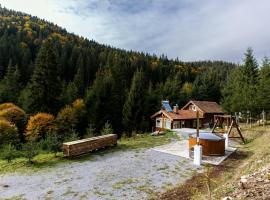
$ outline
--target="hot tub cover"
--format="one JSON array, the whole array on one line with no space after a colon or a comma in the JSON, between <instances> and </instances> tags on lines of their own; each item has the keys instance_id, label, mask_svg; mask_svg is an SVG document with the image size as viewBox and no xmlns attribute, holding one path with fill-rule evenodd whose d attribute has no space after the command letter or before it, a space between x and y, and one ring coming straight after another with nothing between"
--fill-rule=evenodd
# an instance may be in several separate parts
<instances>
[{"instance_id":1,"label":"hot tub cover","mask_svg":"<svg viewBox=\"0 0 270 200\"><path fill-rule=\"evenodd\" d=\"M200 132L199 135L199 139L203 139L216 141L225 140L225 138L221 136L217 135L213 133L205 132ZM196 134L192 134L191 137L196 138Z\"/></svg>"}]
</instances>

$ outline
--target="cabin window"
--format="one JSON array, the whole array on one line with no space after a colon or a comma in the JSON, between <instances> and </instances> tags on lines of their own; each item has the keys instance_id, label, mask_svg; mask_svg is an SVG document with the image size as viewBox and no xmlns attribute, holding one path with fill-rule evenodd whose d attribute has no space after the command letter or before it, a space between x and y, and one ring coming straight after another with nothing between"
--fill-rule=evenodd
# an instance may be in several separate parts
<instances>
[{"instance_id":1,"label":"cabin window","mask_svg":"<svg viewBox=\"0 0 270 200\"><path fill-rule=\"evenodd\" d=\"M162 119L158 118L156 120L156 127L161 127L162 125Z\"/></svg>"}]
</instances>

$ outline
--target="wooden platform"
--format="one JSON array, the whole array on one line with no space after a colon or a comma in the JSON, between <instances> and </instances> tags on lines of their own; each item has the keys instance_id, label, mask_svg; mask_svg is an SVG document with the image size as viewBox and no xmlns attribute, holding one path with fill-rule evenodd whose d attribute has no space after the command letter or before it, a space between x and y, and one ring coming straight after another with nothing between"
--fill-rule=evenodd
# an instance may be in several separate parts
<instances>
[{"instance_id":1,"label":"wooden platform","mask_svg":"<svg viewBox=\"0 0 270 200\"><path fill-rule=\"evenodd\" d=\"M79 140L74 141L70 142L63 143L63 148L64 156L67 157L72 157L81 155L92 151L95 150L107 147L108 146L117 145L117 135L115 134L108 134L110 135L106 135L95 137Z\"/></svg>"}]
</instances>

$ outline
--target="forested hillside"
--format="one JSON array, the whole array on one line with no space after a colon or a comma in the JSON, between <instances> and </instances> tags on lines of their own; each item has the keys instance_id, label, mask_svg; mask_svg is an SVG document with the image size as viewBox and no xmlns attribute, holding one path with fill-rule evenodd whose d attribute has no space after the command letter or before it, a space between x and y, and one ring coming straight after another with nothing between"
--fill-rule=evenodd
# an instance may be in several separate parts
<instances>
[{"instance_id":1,"label":"forested hillside","mask_svg":"<svg viewBox=\"0 0 270 200\"><path fill-rule=\"evenodd\" d=\"M0 7L0 103L11 102L23 108L28 115L44 112L56 115L62 108L78 99L83 99L86 105L85 110L87 118L80 126L80 131L84 132L89 124L98 132L106 122L110 123L114 131L119 134L128 131L144 131L152 128L149 116L159 109L161 99L168 99L173 104L178 103L179 107L191 99L221 101L221 91L231 70L235 68L235 64L219 61L183 62L169 59L165 56L160 57L153 55L113 48L69 33L64 29L54 24L26 14L6 9Z\"/></svg>"}]
</instances>

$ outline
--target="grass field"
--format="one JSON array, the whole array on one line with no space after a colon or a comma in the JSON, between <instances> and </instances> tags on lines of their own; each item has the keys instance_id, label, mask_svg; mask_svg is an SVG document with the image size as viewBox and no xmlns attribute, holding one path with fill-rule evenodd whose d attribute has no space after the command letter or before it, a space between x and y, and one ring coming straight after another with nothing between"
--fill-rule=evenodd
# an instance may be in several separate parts
<instances>
[{"instance_id":1,"label":"grass field","mask_svg":"<svg viewBox=\"0 0 270 200\"><path fill-rule=\"evenodd\" d=\"M150 148L156 146L162 145L168 143L172 140L179 137L173 132L166 132L166 135L156 136L152 136L149 134L138 134L130 138L126 138L124 137L118 140L118 145L115 147L111 147L88 154L71 160L63 158L63 153L59 152L55 158L54 153L42 152L38 155L34 157L32 164L28 163L27 159L23 157L15 159L10 163L6 163L8 162L0 159L0 173L22 172L26 173L27 172L37 171L43 169L50 168L57 164L62 163L67 163L76 161L77 162L82 162L90 159L94 155L103 155L111 152L118 151L134 150L135 149Z\"/></svg>"}]
</instances>

